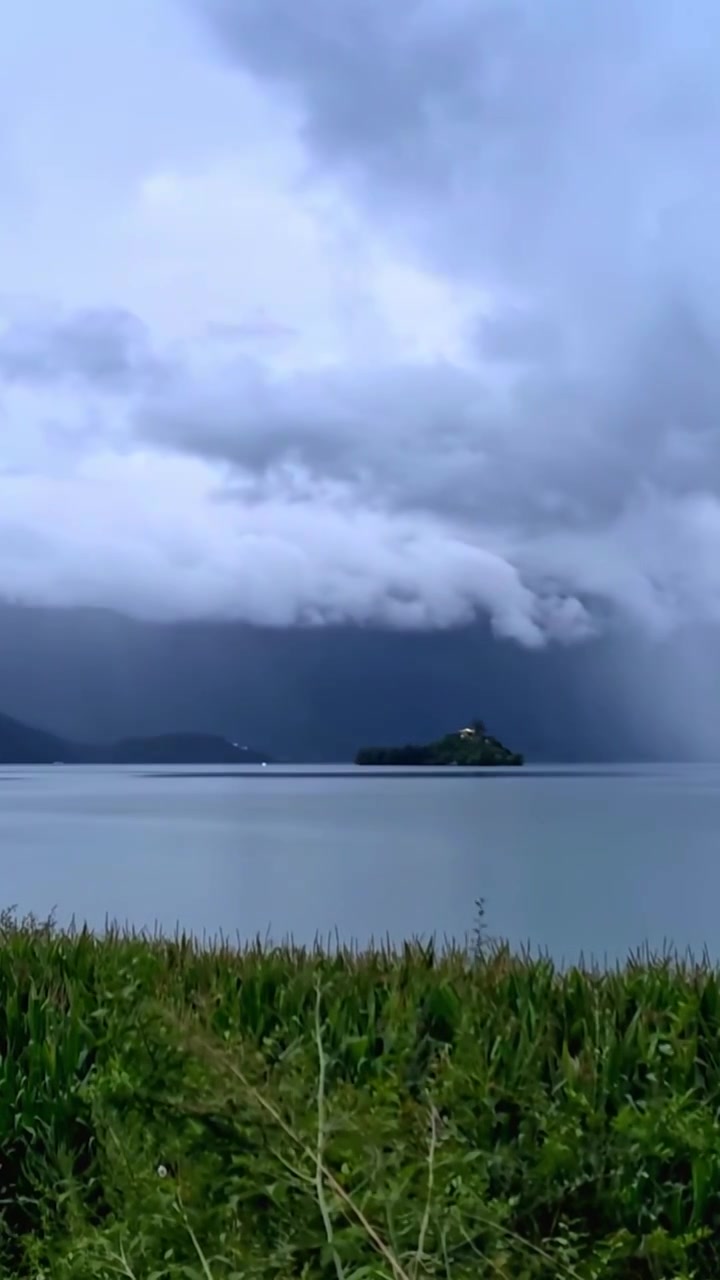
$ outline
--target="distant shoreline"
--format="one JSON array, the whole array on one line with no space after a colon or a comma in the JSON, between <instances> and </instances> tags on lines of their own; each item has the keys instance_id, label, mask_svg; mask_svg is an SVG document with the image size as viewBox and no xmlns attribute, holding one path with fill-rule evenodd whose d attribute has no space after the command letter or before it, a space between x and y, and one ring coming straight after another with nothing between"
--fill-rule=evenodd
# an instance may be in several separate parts
<instances>
[{"instance_id":1,"label":"distant shoreline","mask_svg":"<svg viewBox=\"0 0 720 1280\"><path fill-rule=\"evenodd\" d=\"M605 765L589 768L564 765L554 767L526 765L522 770L511 767L443 768L421 767L406 769L390 766L383 770L349 765L345 767L316 768L276 766L265 769L255 768L222 770L210 766L203 771L191 767L181 771L174 769L156 769L151 772L143 771L141 776L159 778L232 778L237 780L338 779L362 782L377 780L467 779L555 778L599 778L616 776L617 768ZM628 776L628 771L624 771L623 776Z\"/></svg>"},{"instance_id":2,"label":"distant shoreline","mask_svg":"<svg viewBox=\"0 0 720 1280\"><path fill-rule=\"evenodd\" d=\"M259 779L282 780L342 779L355 781L424 779L495 778L599 779L617 776L620 769L623 777L641 775L645 769L659 767L671 762L628 762L575 765L567 762L555 765L526 763L523 769L508 767L430 767L402 768L390 766L385 768L359 767L352 764L327 766L271 764L265 768L255 765L226 766L200 763L182 764L163 763L154 766L145 762L128 764L73 762L57 766L69 773L85 770L100 771L123 771L146 778L177 779L203 779L222 778L246 781ZM41 762L0 762L0 781L9 780L23 770L49 770L56 766Z\"/></svg>"}]
</instances>

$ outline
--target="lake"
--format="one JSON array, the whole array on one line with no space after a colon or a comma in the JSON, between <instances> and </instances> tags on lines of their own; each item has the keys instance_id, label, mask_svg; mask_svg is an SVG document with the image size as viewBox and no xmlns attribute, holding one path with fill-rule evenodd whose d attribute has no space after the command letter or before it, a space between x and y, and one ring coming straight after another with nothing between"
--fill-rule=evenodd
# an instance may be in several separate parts
<instances>
[{"instance_id":1,"label":"lake","mask_svg":"<svg viewBox=\"0 0 720 1280\"><path fill-rule=\"evenodd\" d=\"M280 769L0 768L0 903L25 911L102 928L106 920L172 932L178 926L200 935L295 937L299 942L338 932L343 940L435 934L463 937L473 930L476 897L485 898L488 930L511 941L546 948L561 962L584 954L614 960L639 944L689 946L720 958L720 765L492 770L470 775L465 771L379 773L348 769Z\"/></svg>"}]
</instances>

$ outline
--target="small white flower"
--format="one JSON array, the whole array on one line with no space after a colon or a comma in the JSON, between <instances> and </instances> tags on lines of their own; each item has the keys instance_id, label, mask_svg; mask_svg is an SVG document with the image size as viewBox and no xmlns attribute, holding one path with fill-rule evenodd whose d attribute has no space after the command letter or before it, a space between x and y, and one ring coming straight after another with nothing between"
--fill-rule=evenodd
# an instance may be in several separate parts
<instances>
[{"instance_id":1,"label":"small white flower","mask_svg":"<svg viewBox=\"0 0 720 1280\"><path fill-rule=\"evenodd\" d=\"M168 1171L167 1167L163 1164L159 1164L156 1171L159 1178L166 1178L168 1175Z\"/></svg>"}]
</instances>

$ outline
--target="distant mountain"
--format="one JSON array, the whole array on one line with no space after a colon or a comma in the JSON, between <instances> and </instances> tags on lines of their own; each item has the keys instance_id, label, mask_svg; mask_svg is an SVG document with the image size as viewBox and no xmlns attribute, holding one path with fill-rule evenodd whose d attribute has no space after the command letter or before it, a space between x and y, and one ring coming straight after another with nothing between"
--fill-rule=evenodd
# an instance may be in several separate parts
<instances>
[{"instance_id":1,"label":"distant mountain","mask_svg":"<svg viewBox=\"0 0 720 1280\"><path fill-rule=\"evenodd\" d=\"M112 745L104 751L107 762L118 764L248 764L268 762L269 757L247 747L240 747L217 735L194 733L177 733L145 738L126 739Z\"/></svg>"},{"instance_id":2,"label":"distant mountain","mask_svg":"<svg viewBox=\"0 0 720 1280\"><path fill-rule=\"evenodd\" d=\"M0 764L51 764L57 761L68 762L73 754L73 747L61 738L28 726L8 716L0 715Z\"/></svg>"},{"instance_id":3,"label":"distant mountain","mask_svg":"<svg viewBox=\"0 0 720 1280\"><path fill-rule=\"evenodd\" d=\"M241 747L218 735L195 733L176 733L144 738L138 737L104 745L77 743L26 725L8 716L0 715L0 764L127 764L172 765L211 764L240 765L267 762L269 757L247 747Z\"/></svg>"}]
</instances>

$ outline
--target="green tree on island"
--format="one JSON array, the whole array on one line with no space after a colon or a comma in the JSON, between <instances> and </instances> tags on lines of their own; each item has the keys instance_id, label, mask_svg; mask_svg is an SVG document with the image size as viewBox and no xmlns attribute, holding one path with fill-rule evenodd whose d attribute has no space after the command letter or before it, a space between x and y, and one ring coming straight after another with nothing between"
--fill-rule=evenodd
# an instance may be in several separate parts
<instances>
[{"instance_id":1,"label":"green tree on island","mask_svg":"<svg viewBox=\"0 0 720 1280\"><path fill-rule=\"evenodd\" d=\"M355 761L357 765L392 766L462 766L473 767L496 766L518 766L524 764L523 756L507 748L496 738L488 734L483 720L475 719L467 726L428 744L408 744L396 747L363 748L358 751Z\"/></svg>"}]
</instances>

